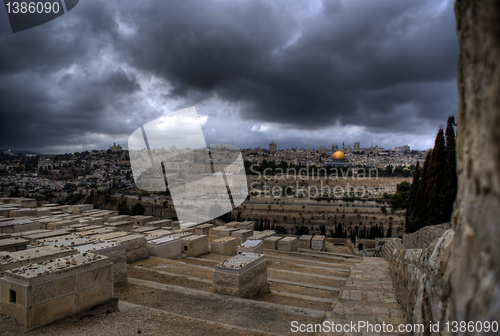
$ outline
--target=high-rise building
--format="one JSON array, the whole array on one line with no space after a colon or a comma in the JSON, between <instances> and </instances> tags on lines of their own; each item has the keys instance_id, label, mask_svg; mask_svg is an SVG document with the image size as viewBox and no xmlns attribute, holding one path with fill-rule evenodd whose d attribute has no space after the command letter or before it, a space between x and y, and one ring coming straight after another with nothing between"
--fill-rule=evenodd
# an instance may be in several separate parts
<instances>
[{"instance_id":1,"label":"high-rise building","mask_svg":"<svg viewBox=\"0 0 500 336\"><path fill-rule=\"evenodd\" d=\"M360 149L360 143L358 142L354 142L354 147L353 145L354 151L359 151Z\"/></svg>"},{"instance_id":2,"label":"high-rise building","mask_svg":"<svg viewBox=\"0 0 500 336\"><path fill-rule=\"evenodd\" d=\"M277 148L277 144L272 141L269 145L269 152L272 153L276 152Z\"/></svg>"}]
</instances>

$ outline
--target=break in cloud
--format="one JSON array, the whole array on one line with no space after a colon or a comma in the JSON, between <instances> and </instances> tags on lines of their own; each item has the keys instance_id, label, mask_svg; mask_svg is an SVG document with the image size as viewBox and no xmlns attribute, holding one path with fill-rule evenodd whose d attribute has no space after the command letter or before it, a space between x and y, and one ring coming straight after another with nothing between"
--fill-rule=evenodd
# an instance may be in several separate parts
<instances>
[{"instance_id":1,"label":"break in cloud","mask_svg":"<svg viewBox=\"0 0 500 336\"><path fill-rule=\"evenodd\" d=\"M338 0L310 1L245 0L185 1L86 0L62 17L41 26L15 34L11 34L5 10L0 10L0 147L41 152L67 152L107 147L115 142L125 145L128 137L137 127L168 112L195 105L199 114L205 116L204 130L208 143L232 143L243 148L266 145L272 139L281 147L316 147L359 141L362 147L377 144L389 148L403 144L422 149L432 146L436 131L457 108L456 69L458 50L452 1Z\"/></svg>"}]
</instances>

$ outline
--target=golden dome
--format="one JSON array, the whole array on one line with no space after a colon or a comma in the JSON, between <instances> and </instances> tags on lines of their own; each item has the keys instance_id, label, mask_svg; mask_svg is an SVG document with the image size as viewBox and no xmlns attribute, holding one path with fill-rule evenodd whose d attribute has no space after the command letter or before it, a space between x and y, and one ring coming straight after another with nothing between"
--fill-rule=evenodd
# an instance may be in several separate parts
<instances>
[{"instance_id":1,"label":"golden dome","mask_svg":"<svg viewBox=\"0 0 500 336\"><path fill-rule=\"evenodd\" d=\"M337 160L345 160L345 155L341 150L337 150L336 152L332 154L332 159Z\"/></svg>"}]
</instances>

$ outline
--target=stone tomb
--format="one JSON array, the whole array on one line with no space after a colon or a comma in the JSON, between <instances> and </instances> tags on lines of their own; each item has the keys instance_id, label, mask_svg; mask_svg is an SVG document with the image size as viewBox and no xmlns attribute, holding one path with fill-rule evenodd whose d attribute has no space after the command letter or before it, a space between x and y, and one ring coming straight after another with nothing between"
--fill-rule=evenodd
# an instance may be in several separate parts
<instances>
[{"instance_id":1,"label":"stone tomb","mask_svg":"<svg viewBox=\"0 0 500 336\"><path fill-rule=\"evenodd\" d=\"M146 249L149 255L150 256L154 256L164 258L173 258L179 256L181 253L181 238L177 237L166 236L163 237L147 241L146 245Z\"/></svg>"},{"instance_id":2,"label":"stone tomb","mask_svg":"<svg viewBox=\"0 0 500 336\"><path fill-rule=\"evenodd\" d=\"M12 233L28 231L41 229L41 224L37 221L23 219L19 219L17 220L6 221L1 223L0 224L0 233Z\"/></svg>"},{"instance_id":3,"label":"stone tomb","mask_svg":"<svg viewBox=\"0 0 500 336\"><path fill-rule=\"evenodd\" d=\"M254 221L245 221L238 224L237 227L242 230L248 230L253 231L254 229Z\"/></svg>"},{"instance_id":4,"label":"stone tomb","mask_svg":"<svg viewBox=\"0 0 500 336\"><path fill-rule=\"evenodd\" d=\"M326 246L326 240L325 236L321 235L316 235L312 238L311 243L311 249L314 250L320 251L324 251Z\"/></svg>"},{"instance_id":5,"label":"stone tomb","mask_svg":"<svg viewBox=\"0 0 500 336\"><path fill-rule=\"evenodd\" d=\"M281 251L297 251L299 246L299 239L295 237L285 237L278 242L278 250Z\"/></svg>"},{"instance_id":6,"label":"stone tomb","mask_svg":"<svg viewBox=\"0 0 500 336\"><path fill-rule=\"evenodd\" d=\"M0 278L4 271L15 268L31 264L32 263L39 263L76 254L79 252L74 249L62 246L57 247L53 246L46 246L44 247L40 247L14 252L0 252Z\"/></svg>"},{"instance_id":7,"label":"stone tomb","mask_svg":"<svg viewBox=\"0 0 500 336\"><path fill-rule=\"evenodd\" d=\"M225 237L212 241L211 244L211 253L232 256L236 254L237 254L237 248L240 244L240 240L238 238L234 237Z\"/></svg>"},{"instance_id":8,"label":"stone tomb","mask_svg":"<svg viewBox=\"0 0 500 336\"><path fill-rule=\"evenodd\" d=\"M74 219L66 219L64 220L56 221L48 223L47 223L45 228L49 230L57 230L69 227L71 225L73 225L78 223L80 222Z\"/></svg>"},{"instance_id":9,"label":"stone tomb","mask_svg":"<svg viewBox=\"0 0 500 336\"><path fill-rule=\"evenodd\" d=\"M246 252L253 253L263 253L264 249L264 246L263 241L259 240L248 240L239 245L236 252L241 253Z\"/></svg>"},{"instance_id":10,"label":"stone tomb","mask_svg":"<svg viewBox=\"0 0 500 336\"><path fill-rule=\"evenodd\" d=\"M29 241L25 239L15 237L13 238L0 239L0 251L11 252L15 251L26 250L28 245Z\"/></svg>"},{"instance_id":11,"label":"stone tomb","mask_svg":"<svg viewBox=\"0 0 500 336\"><path fill-rule=\"evenodd\" d=\"M146 234L151 231L156 230L157 230L157 228L152 226L140 226L132 230L133 233L142 233Z\"/></svg>"},{"instance_id":12,"label":"stone tomb","mask_svg":"<svg viewBox=\"0 0 500 336\"><path fill-rule=\"evenodd\" d=\"M153 216L149 216L137 215L135 216L131 216L129 220L133 220L132 221L134 225L142 226L146 225L146 223L154 221L154 217Z\"/></svg>"},{"instance_id":13,"label":"stone tomb","mask_svg":"<svg viewBox=\"0 0 500 336\"><path fill-rule=\"evenodd\" d=\"M238 229L237 228L229 227L225 227L217 231L217 238L229 237L231 236L233 232L238 231Z\"/></svg>"},{"instance_id":14,"label":"stone tomb","mask_svg":"<svg viewBox=\"0 0 500 336\"><path fill-rule=\"evenodd\" d=\"M122 284L126 284L127 280L126 246L115 242L99 242L86 245L82 245L73 247L81 253L89 253L109 257L113 264L114 284L117 285Z\"/></svg>"},{"instance_id":15,"label":"stone tomb","mask_svg":"<svg viewBox=\"0 0 500 336\"><path fill-rule=\"evenodd\" d=\"M130 221L130 215L118 215L120 216L115 216L111 217L108 219L108 223L112 223L124 221Z\"/></svg>"},{"instance_id":16,"label":"stone tomb","mask_svg":"<svg viewBox=\"0 0 500 336\"><path fill-rule=\"evenodd\" d=\"M265 255L261 254L243 252L215 266L213 277L213 292L223 294L246 298L250 298L261 293L269 293L269 285L267 281L267 263Z\"/></svg>"},{"instance_id":17,"label":"stone tomb","mask_svg":"<svg viewBox=\"0 0 500 336\"><path fill-rule=\"evenodd\" d=\"M248 239L252 239L263 240L276 234L277 233L273 230L266 230L264 231L255 231L253 232L253 236Z\"/></svg>"},{"instance_id":18,"label":"stone tomb","mask_svg":"<svg viewBox=\"0 0 500 336\"><path fill-rule=\"evenodd\" d=\"M106 227L113 228L114 230L121 231L125 231L129 232L133 230L133 228L134 224L130 221L119 221L117 222L108 223L107 222Z\"/></svg>"},{"instance_id":19,"label":"stone tomb","mask_svg":"<svg viewBox=\"0 0 500 336\"><path fill-rule=\"evenodd\" d=\"M264 249L275 250L276 250L278 246L278 242L283 238L281 237L275 236L271 236L271 237L264 239Z\"/></svg>"},{"instance_id":20,"label":"stone tomb","mask_svg":"<svg viewBox=\"0 0 500 336\"><path fill-rule=\"evenodd\" d=\"M112 306L110 301L114 301L113 273L112 265L110 259L105 257L91 254L79 254L39 264L34 264L6 271L4 277L0 279L0 312L14 318L27 328L37 327L70 315L85 311L102 304L107 303Z\"/></svg>"},{"instance_id":21,"label":"stone tomb","mask_svg":"<svg viewBox=\"0 0 500 336\"><path fill-rule=\"evenodd\" d=\"M209 230L215 225L211 224L202 224L195 227L195 235L209 235Z\"/></svg>"},{"instance_id":22,"label":"stone tomb","mask_svg":"<svg viewBox=\"0 0 500 336\"><path fill-rule=\"evenodd\" d=\"M149 257L146 248L146 240L144 236L137 234L133 234L129 235L107 239L110 241L125 245L126 249L126 259L127 263L135 262L136 261L146 259Z\"/></svg>"},{"instance_id":23,"label":"stone tomb","mask_svg":"<svg viewBox=\"0 0 500 336\"><path fill-rule=\"evenodd\" d=\"M224 229L228 227L224 226L216 226L218 227L213 227L209 229L209 239L212 240L218 239L222 237L219 237L219 231Z\"/></svg>"},{"instance_id":24,"label":"stone tomb","mask_svg":"<svg viewBox=\"0 0 500 336\"><path fill-rule=\"evenodd\" d=\"M196 257L205 254L209 253L208 242L208 235L192 235L185 237L181 238L181 244L182 252L187 254L192 257Z\"/></svg>"},{"instance_id":25,"label":"stone tomb","mask_svg":"<svg viewBox=\"0 0 500 336\"><path fill-rule=\"evenodd\" d=\"M161 220L151 221L147 223L147 226L152 226L156 228L161 228L165 226L171 226L172 222L172 220L170 219L165 219Z\"/></svg>"},{"instance_id":26,"label":"stone tomb","mask_svg":"<svg viewBox=\"0 0 500 336\"><path fill-rule=\"evenodd\" d=\"M245 242L247 239L253 236L253 231L242 229L238 230L231 233L231 236L239 238L241 243Z\"/></svg>"},{"instance_id":27,"label":"stone tomb","mask_svg":"<svg viewBox=\"0 0 500 336\"><path fill-rule=\"evenodd\" d=\"M312 236L310 235L302 235L299 239L299 248L308 249L312 248L311 247L311 244Z\"/></svg>"}]
</instances>

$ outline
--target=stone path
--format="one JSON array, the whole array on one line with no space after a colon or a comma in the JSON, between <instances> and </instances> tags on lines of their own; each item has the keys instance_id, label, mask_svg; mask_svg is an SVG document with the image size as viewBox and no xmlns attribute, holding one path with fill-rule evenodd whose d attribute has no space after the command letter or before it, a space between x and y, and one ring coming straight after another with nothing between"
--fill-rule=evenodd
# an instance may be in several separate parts
<instances>
[{"instance_id":1,"label":"stone path","mask_svg":"<svg viewBox=\"0 0 500 336\"><path fill-rule=\"evenodd\" d=\"M344 331L336 332L324 332L319 335L351 335L355 336L382 335L409 335L409 333L399 332L398 328L400 324L406 324L407 320L404 317L402 308L398 302L389 269L389 264L385 259L374 257L373 258L365 257L362 262L353 266L350 276L346 282L342 287L338 297L333 305L333 312L328 314L327 322L331 327L331 323L338 324L345 326ZM371 329L367 327L360 328L360 323L371 324ZM389 325L393 325L393 330Z\"/></svg>"}]
</instances>

